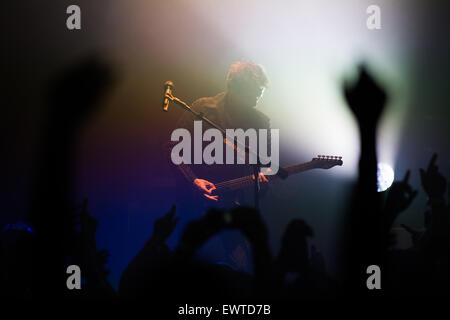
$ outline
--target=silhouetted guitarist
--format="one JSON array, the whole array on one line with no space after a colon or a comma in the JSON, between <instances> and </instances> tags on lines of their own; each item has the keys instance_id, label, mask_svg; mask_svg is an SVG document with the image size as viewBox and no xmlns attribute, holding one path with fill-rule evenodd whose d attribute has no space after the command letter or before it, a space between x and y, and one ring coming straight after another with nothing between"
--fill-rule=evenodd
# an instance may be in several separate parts
<instances>
[{"instance_id":1,"label":"silhouetted guitarist","mask_svg":"<svg viewBox=\"0 0 450 320\"><path fill-rule=\"evenodd\" d=\"M270 129L270 119L264 114L255 108L264 91L268 85L268 79L262 67L254 63L248 62L237 62L230 67L226 81L226 91L220 93L213 97L205 97L197 100L190 106L195 110L201 113L224 129ZM189 164L182 164L177 166L189 183L205 198L215 205L222 195L214 193L215 183L226 180L248 175L252 173L252 167L248 164L225 164L226 149L223 153L224 159L223 164L201 165ZM235 264L246 270L246 262L237 260L245 260L248 255L248 249L241 241L240 245L230 237L225 241L225 251L233 250ZM193 124L196 119L191 113L185 112L178 127L189 129L193 137ZM267 182L266 178L261 172L259 178L259 182ZM209 129L209 125L203 121L203 130ZM232 146L227 145L224 149Z\"/></svg>"}]
</instances>

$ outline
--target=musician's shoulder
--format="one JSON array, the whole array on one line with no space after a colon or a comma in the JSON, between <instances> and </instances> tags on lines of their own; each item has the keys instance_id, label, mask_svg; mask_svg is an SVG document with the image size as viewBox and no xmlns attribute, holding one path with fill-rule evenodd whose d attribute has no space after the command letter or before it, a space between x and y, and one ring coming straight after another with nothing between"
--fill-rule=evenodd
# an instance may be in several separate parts
<instances>
[{"instance_id":1,"label":"musician's shoulder","mask_svg":"<svg viewBox=\"0 0 450 320\"><path fill-rule=\"evenodd\" d=\"M204 111L216 109L218 108L221 101L223 98L224 94L223 92L216 95L217 96L207 97L203 97L198 99L193 102L192 107L197 110L200 111Z\"/></svg>"}]
</instances>

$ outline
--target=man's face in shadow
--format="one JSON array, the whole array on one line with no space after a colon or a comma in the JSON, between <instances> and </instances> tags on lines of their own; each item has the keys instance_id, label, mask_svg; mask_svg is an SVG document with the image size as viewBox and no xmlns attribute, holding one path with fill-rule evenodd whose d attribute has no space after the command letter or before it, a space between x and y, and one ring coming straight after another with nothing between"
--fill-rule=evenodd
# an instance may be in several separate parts
<instances>
[{"instance_id":1,"label":"man's face in shadow","mask_svg":"<svg viewBox=\"0 0 450 320\"><path fill-rule=\"evenodd\" d=\"M229 88L228 93L230 97L230 101L233 107L238 108L246 109L255 107L257 103L262 96L264 92L265 88L260 86L256 84L248 84L240 86L236 85Z\"/></svg>"}]
</instances>

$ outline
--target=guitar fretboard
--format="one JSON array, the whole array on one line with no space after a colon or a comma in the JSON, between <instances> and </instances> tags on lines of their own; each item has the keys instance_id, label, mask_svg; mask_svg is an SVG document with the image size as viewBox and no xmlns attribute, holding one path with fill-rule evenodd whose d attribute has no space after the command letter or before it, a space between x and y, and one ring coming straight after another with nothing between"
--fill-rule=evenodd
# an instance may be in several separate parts
<instances>
[{"instance_id":1,"label":"guitar fretboard","mask_svg":"<svg viewBox=\"0 0 450 320\"><path fill-rule=\"evenodd\" d=\"M251 175L247 175L249 176L245 176L238 178L234 179L225 181L215 184L217 191L230 190L236 190L251 187L254 183ZM290 166L284 168L289 175L295 174L312 169L318 168L313 161L308 162ZM270 182L280 177L277 175L269 175L265 177L270 181Z\"/></svg>"}]
</instances>

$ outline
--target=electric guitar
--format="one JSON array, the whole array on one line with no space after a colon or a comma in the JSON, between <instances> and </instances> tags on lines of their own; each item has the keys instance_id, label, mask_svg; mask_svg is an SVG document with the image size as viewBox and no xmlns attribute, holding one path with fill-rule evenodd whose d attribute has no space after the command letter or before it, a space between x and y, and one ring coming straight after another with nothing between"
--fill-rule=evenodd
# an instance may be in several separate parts
<instances>
[{"instance_id":1,"label":"electric guitar","mask_svg":"<svg viewBox=\"0 0 450 320\"><path fill-rule=\"evenodd\" d=\"M223 181L215 184L216 189L212 192L219 195L219 202L227 201L228 202L233 198L235 199L231 200L236 204L241 202L236 198L241 198L238 192L245 189L252 189L254 182L252 175L248 175L234 179ZM342 166L343 164L342 157L334 156L319 155L308 162L298 164L290 166L284 168L289 176L314 169L329 169L336 166ZM271 182L279 178L279 175L267 175L266 178ZM262 186L266 184L261 184Z\"/></svg>"}]
</instances>

